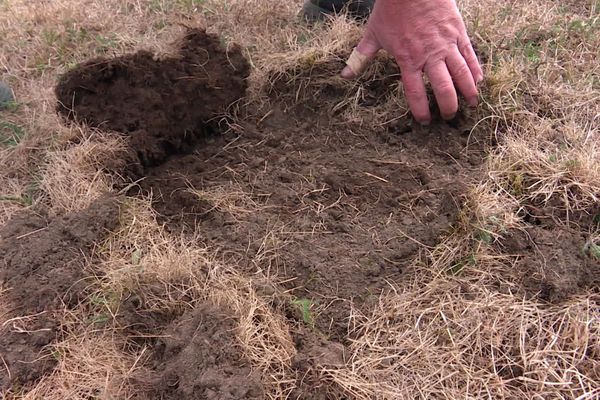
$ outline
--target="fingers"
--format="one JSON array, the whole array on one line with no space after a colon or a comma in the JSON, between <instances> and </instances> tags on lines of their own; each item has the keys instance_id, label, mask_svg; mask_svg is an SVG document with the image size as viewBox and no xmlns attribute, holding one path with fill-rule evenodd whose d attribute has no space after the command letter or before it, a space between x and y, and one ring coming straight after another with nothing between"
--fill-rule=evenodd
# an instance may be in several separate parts
<instances>
[{"instance_id":1,"label":"fingers","mask_svg":"<svg viewBox=\"0 0 600 400\"><path fill-rule=\"evenodd\" d=\"M463 57L459 52L458 49L454 49L446 59L446 65L455 84L458 88L469 105L473 107L477 106L478 102L478 94L476 85L472 73Z\"/></svg>"},{"instance_id":2,"label":"fingers","mask_svg":"<svg viewBox=\"0 0 600 400\"><path fill-rule=\"evenodd\" d=\"M483 72L478 59L472 46L470 39L466 38L459 40L459 50L470 70L473 78L476 84L477 84L483 80Z\"/></svg>"},{"instance_id":3,"label":"fingers","mask_svg":"<svg viewBox=\"0 0 600 400\"><path fill-rule=\"evenodd\" d=\"M458 100L454 84L447 66L443 61L438 61L426 66L425 71L427 74L431 83L440 111L441 116L446 120L453 119L458 109Z\"/></svg>"},{"instance_id":4,"label":"fingers","mask_svg":"<svg viewBox=\"0 0 600 400\"><path fill-rule=\"evenodd\" d=\"M368 27L363 37L357 46L353 51L346 63L346 67L341 71L341 76L346 79L353 79L362 73L370 61L381 48L377 40Z\"/></svg>"},{"instance_id":5,"label":"fingers","mask_svg":"<svg viewBox=\"0 0 600 400\"><path fill-rule=\"evenodd\" d=\"M419 70L410 70L406 68L402 71L402 80L405 96L413 116L418 122L427 125L431 122L431 116L429 108L429 104L423 79L422 72Z\"/></svg>"}]
</instances>

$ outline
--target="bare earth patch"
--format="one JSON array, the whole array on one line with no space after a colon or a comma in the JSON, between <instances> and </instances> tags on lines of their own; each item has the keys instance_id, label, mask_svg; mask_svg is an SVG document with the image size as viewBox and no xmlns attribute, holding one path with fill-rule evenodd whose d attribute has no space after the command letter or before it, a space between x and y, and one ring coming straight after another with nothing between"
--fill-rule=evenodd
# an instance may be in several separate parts
<instances>
[{"instance_id":1,"label":"bare earth patch","mask_svg":"<svg viewBox=\"0 0 600 400\"><path fill-rule=\"evenodd\" d=\"M3 261L0 271L0 284L8 289L4 299L10 305L9 318L2 326L0 341L0 356L4 365L0 374L0 389L5 390L14 385L19 386L33 383L52 370L57 361L51 353L49 346L61 333L60 319L64 310L76 307L85 297L86 282L85 257L89 256L95 244L103 239L118 224L119 208L115 199L100 199L86 210L59 218L49 219L33 214L26 214L14 217L0 230L0 257Z\"/></svg>"}]
</instances>

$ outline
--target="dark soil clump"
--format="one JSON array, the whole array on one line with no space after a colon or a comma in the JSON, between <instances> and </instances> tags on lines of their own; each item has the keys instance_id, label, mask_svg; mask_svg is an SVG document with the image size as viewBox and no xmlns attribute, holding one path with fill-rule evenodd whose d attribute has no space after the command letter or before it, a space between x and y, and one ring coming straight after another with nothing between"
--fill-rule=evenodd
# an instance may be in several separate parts
<instances>
[{"instance_id":1,"label":"dark soil clump","mask_svg":"<svg viewBox=\"0 0 600 400\"><path fill-rule=\"evenodd\" d=\"M330 387L323 383L322 378L317 372L319 366L334 368L343 366L347 360L347 352L344 346L338 342L331 341L318 332L307 326L301 325L295 328L294 337L295 346L298 352L292 361L292 368L294 368L298 376L296 388L291 393L290 398L301 400L326 400L331 398L330 393Z\"/></svg>"},{"instance_id":2,"label":"dark soil clump","mask_svg":"<svg viewBox=\"0 0 600 400\"><path fill-rule=\"evenodd\" d=\"M54 340L59 332L58 313L79 303L85 287L83 261L92 250L95 243L102 240L108 231L115 228L118 222L119 207L115 199L103 199L96 202L86 210L51 220L32 214L27 214L13 218L0 231L0 287L10 288L5 298L12 307L8 317L16 318L12 324L0 329L0 356L5 364L0 369L0 390L4 390L15 384L21 386L33 383L51 370L57 361L48 354L44 354L44 348Z\"/></svg>"},{"instance_id":3,"label":"dark soil clump","mask_svg":"<svg viewBox=\"0 0 600 400\"><path fill-rule=\"evenodd\" d=\"M262 384L259 376L252 372L246 361L242 358L240 349L236 345L234 320L227 313L213 305L201 304L171 323L154 346L153 369L150 379L146 378L140 386L148 388L141 398L184 400L201 399L214 400L260 399L264 398Z\"/></svg>"},{"instance_id":4,"label":"dark soil clump","mask_svg":"<svg viewBox=\"0 0 600 400\"><path fill-rule=\"evenodd\" d=\"M233 46L226 51L221 46L218 37L207 34L201 30L190 30L181 41L177 55L158 59L154 53L143 51L111 59L98 58L88 61L65 74L56 87L56 93L59 103L58 110L68 118L78 120L99 128L113 130L129 135L131 147L142 165L157 165L173 154L190 151L200 138L213 131L217 123L210 121L244 95L247 85L245 80L249 74L249 65L238 46ZM134 162L127 173L140 173Z\"/></svg>"}]
</instances>

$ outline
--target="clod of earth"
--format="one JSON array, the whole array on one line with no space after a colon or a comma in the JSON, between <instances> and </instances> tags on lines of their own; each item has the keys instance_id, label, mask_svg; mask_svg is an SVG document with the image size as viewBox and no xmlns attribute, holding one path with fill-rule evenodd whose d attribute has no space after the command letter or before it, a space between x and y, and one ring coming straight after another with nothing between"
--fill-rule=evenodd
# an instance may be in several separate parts
<instances>
[{"instance_id":1,"label":"clod of earth","mask_svg":"<svg viewBox=\"0 0 600 400\"><path fill-rule=\"evenodd\" d=\"M516 257L515 268L522 277L522 287L528 297L536 297L544 302L559 303L566 300L572 296L600 285L600 261L589 249L585 232L593 230L594 224L591 217L585 213L575 213L570 217L584 228L580 230L557 224L551 215L544 215L546 210L542 207L529 207L528 214L525 219L530 221L523 230L509 232L500 243L503 252Z\"/></svg>"},{"instance_id":2,"label":"clod of earth","mask_svg":"<svg viewBox=\"0 0 600 400\"><path fill-rule=\"evenodd\" d=\"M202 137L215 130L217 123L211 120L244 95L247 86L246 79L249 74L249 65L237 45L224 51L217 36L207 34L202 30L195 29L189 31L181 41L176 55L158 59L149 50L111 59L102 58L90 60L63 75L55 90L59 102L58 111L67 117L97 127L127 134L130 138L130 147L135 150L136 156L129 172L140 172L137 162L145 166L161 164L171 153L190 152Z\"/></svg>"},{"instance_id":3,"label":"clod of earth","mask_svg":"<svg viewBox=\"0 0 600 400\"><path fill-rule=\"evenodd\" d=\"M149 376L139 377L142 387L149 388L142 398L155 398L179 400L206 399L234 400L239 399L263 399L264 395L260 377L253 373L236 345L234 320L223 310L208 304L200 304L174 321L162 332L161 337L154 346L153 369Z\"/></svg>"}]
</instances>

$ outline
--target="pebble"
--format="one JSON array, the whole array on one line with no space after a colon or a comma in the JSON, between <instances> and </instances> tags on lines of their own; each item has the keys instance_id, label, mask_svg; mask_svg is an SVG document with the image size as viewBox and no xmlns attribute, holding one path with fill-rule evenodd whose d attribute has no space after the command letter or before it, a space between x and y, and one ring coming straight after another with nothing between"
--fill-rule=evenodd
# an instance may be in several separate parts
<instances>
[{"instance_id":1,"label":"pebble","mask_svg":"<svg viewBox=\"0 0 600 400\"><path fill-rule=\"evenodd\" d=\"M7 85L2 82L0 82L0 109L2 109L9 103L14 101L14 97L12 91Z\"/></svg>"}]
</instances>

